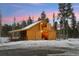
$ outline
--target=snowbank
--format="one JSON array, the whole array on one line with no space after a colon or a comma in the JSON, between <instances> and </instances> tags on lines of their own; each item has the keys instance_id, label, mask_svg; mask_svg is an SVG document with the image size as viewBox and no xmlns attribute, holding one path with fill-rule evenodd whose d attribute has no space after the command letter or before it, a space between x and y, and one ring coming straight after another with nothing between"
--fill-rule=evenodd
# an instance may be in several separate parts
<instances>
[{"instance_id":1,"label":"snowbank","mask_svg":"<svg viewBox=\"0 0 79 59\"><path fill-rule=\"evenodd\" d=\"M9 37L0 37L0 43L5 43L9 42Z\"/></svg>"},{"instance_id":2,"label":"snowbank","mask_svg":"<svg viewBox=\"0 0 79 59\"><path fill-rule=\"evenodd\" d=\"M29 50L29 48L32 49L30 48L35 49L39 49L37 48L42 49L40 48L44 49L48 48L47 49L51 48L49 47L54 48L71 48L75 49L75 48L79 49L79 39L69 39L67 40L43 40L31 41L33 40L27 41L23 41L13 42L0 44L0 50L9 49L13 49L22 48L20 49L24 48L28 48Z\"/></svg>"}]
</instances>

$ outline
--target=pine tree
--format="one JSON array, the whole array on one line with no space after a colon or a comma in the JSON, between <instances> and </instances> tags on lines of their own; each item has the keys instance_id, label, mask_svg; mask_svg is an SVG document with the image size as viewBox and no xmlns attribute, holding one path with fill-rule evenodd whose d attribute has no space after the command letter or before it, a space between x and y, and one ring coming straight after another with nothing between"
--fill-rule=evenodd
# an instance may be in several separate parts
<instances>
[{"instance_id":1,"label":"pine tree","mask_svg":"<svg viewBox=\"0 0 79 59\"><path fill-rule=\"evenodd\" d=\"M73 12L73 9L71 3L60 3L59 6L59 10L60 14L59 12L60 22L61 22L62 22L62 26L60 27L64 26L63 27L64 30L62 32L63 34L68 35L67 32L68 32L67 28L68 30L68 26L66 26L65 23L67 19L71 19L72 21L72 25L71 23L72 27L72 32L73 30L72 35L73 38L74 36L76 23L75 16ZM68 23L66 24L68 25ZM60 24L61 24L61 23L60 23Z\"/></svg>"},{"instance_id":2,"label":"pine tree","mask_svg":"<svg viewBox=\"0 0 79 59\"><path fill-rule=\"evenodd\" d=\"M55 13L53 13L53 25L55 21Z\"/></svg>"},{"instance_id":3,"label":"pine tree","mask_svg":"<svg viewBox=\"0 0 79 59\"><path fill-rule=\"evenodd\" d=\"M21 27L22 26L18 23L17 22L16 29L20 29Z\"/></svg>"},{"instance_id":4,"label":"pine tree","mask_svg":"<svg viewBox=\"0 0 79 59\"><path fill-rule=\"evenodd\" d=\"M46 16L45 12L44 10L41 14L41 16L42 17L38 18L38 21L42 20L47 23L49 22L49 20Z\"/></svg>"},{"instance_id":5,"label":"pine tree","mask_svg":"<svg viewBox=\"0 0 79 59\"><path fill-rule=\"evenodd\" d=\"M78 34L78 39L79 37L79 22L78 20L77 26Z\"/></svg>"},{"instance_id":6,"label":"pine tree","mask_svg":"<svg viewBox=\"0 0 79 59\"><path fill-rule=\"evenodd\" d=\"M38 22L39 21L42 19L38 18Z\"/></svg>"},{"instance_id":7,"label":"pine tree","mask_svg":"<svg viewBox=\"0 0 79 59\"><path fill-rule=\"evenodd\" d=\"M29 17L27 23L27 25L29 25L33 23L33 21L29 15Z\"/></svg>"},{"instance_id":8,"label":"pine tree","mask_svg":"<svg viewBox=\"0 0 79 59\"><path fill-rule=\"evenodd\" d=\"M69 13L68 16L72 16L70 17L71 19L72 25L71 23L72 29L72 37L75 37L76 33L76 18L73 12L73 9L71 4L69 4L71 3L67 4L68 8L67 12ZM68 12L68 10L69 10L69 11Z\"/></svg>"},{"instance_id":9,"label":"pine tree","mask_svg":"<svg viewBox=\"0 0 79 59\"><path fill-rule=\"evenodd\" d=\"M41 14L41 18L43 21L46 17L45 11L44 10Z\"/></svg>"},{"instance_id":10,"label":"pine tree","mask_svg":"<svg viewBox=\"0 0 79 59\"><path fill-rule=\"evenodd\" d=\"M54 22L54 27L56 31L57 29L57 22Z\"/></svg>"},{"instance_id":11,"label":"pine tree","mask_svg":"<svg viewBox=\"0 0 79 59\"><path fill-rule=\"evenodd\" d=\"M2 30L2 34L1 32L2 37L6 37L10 36L9 31L13 30L12 29L12 27L10 26L11 25L5 24L1 27L3 27Z\"/></svg>"},{"instance_id":12,"label":"pine tree","mask_svg":"<svg viewBox=\"0 0 79 59\"><path fill-rule=\"evenodd\" d=\"M27 27L26 21L22 21L21 26L23 29L26 25Z\"/></svg>"},{"instance_id":13,"label":"pine tree","mask_svg":"<svg viewBox=\"0 0 79 59\"><path fill-rule=\"evenodd\" d=\"M55 30L57 30L57 22L55 20L55 13L53 13L53 25Z\"/></svg>"},{"instance_id":14,"label":"pine tree","mask_svg":"<svg viewBox=\"0 0 79 59\"><path fill-rule=\"evenodd\" d=\"M2 18L1 9L0 11L0 36L1 38L2 26Z\"/></svg>"}]
</instances>

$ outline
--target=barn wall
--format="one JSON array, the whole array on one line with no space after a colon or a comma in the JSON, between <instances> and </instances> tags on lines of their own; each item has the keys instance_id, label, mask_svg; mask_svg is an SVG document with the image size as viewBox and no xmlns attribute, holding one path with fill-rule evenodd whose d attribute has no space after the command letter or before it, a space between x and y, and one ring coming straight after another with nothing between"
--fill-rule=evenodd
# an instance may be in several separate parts
<instances>
[{"instance_id":1,"label":"barn wall","mask_svg":"<svg viewBox=\"0 0 79 59\"><path fill-rule=\"evenodd\" d=\"M47 27L49 31L48 32L48 39L51 40L55 40L56 38L56 31L54 30L55 29L50 27L52 26L48 23Z\"/></svg>"},{"instance_id":2,"label":"barn wall","mask_svg":"<svg viewBox=\"0 0 79 59\"><path fill-rule=\"evenodd\" d=\"M28 40L38 40L42 39L42 36L40 30L40 23L36 25L26 31L27 33L26 32ZM49 36L48 34L48 39L51 40L55 40L56 38L56 31L50 28L50 24L48 27L49 32L48 30L48 32Z\"/></svg>"},{"instance_id":3,"label":"barn wall","mask_svg":"<svg viewBox=\"0 0 79 59\"><path fill-rule=\"evenodd\" d=\"M34 40L42 38L41 37L40 35L42 34L39 34L39 32L40 28L39 30L40 24L38 24L34 26L28 30L27 29L27 34L28 40Z\"/></svg>"},{"instance_id":4,"label":"barn wall","mask_svg":"<svg viewBox=\"0 0 79 59\"><path fill-rule=\"evenodd\" d=\"M49 34L48 39L51 40L55 40L56 38L56 33L53 29L53 31L50 31Z\"/></svg>"},{"instance_id":5,"label":"barn wall","mask_svg":"<svg viewBox=\"0 0 79 59\"><path fill-rule=\"evenodd\" d=\"M42 36L40 31L39 31L37 32L36 33L36 39L38 40L42 39Z\"/></svg>"},{"instance_id":6,"label":"barn wall","mask_svg":"<svg viewBox=\"0 0 79 59\"><path fill-rule=\"evenodd\" d=\"M27 34L28 40L34 40L35 38L35 32L33 31L27 31Z\"/></svg>"}]
</instances>

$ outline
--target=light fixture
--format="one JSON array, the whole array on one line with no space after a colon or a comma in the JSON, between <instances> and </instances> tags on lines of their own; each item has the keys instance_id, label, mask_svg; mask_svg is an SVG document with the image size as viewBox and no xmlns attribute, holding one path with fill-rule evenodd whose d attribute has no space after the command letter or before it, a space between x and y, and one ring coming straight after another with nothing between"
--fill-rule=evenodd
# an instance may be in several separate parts
<instances>
[{"instance_id":1,"label":"light fixture","mask_svg":"<svg viewBox=\"0 0 79 59\"><path fill-rule=\"evenodd\" d=\"M41 30L40 32L42 33L44 31Z\"/></svg>"},{"instance_id":2,"label":"light fixture","mask_svg":"<svg viewBox=\"0 0 79 59\"><path fill-rule=\"evenodd\" d=\"M42 22L41 24L43 24Z\"/></svg>"}]
</instances>

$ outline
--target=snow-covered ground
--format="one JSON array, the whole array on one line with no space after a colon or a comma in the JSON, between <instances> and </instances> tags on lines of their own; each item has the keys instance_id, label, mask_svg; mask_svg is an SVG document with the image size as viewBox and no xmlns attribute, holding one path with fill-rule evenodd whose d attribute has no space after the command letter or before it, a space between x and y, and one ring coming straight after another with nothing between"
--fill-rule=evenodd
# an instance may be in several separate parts
<instances>
[{"instance_id":1,"label":"snow-covered ground","mask_svg":"<svg viewBox=\"0 0 79 59\"><path fill-rule=\"evenodd\" d=\"M37 40L33 41L35 40L22 41L12 42L4 43L0 43L0 48L1 46L0 50L3 49L9 49L10 47L10 49L23 48L30 48L37 47L35 48L40 47L60 47L64 48L62 47L69 48L79 48L79 39L69 39L65 40ZM4 47L8 47L9 48L4 48Z\"/></svg>"},{"instance_id":2,"label":"snow-covered ground","mask_svg":"<svg viewBox=\"0 0 79 59\"><path fill-rule=\"evenodd\" d=\"M57 54L47 54L50 55L79 55L79 39L69 39L65 40L39 40L31 41L33 40L25 41L12 42L6 43L1 43L0 46L0 50L14 49L19 49L17 48L24 49L34 49L39 50L37 49L41 49L45 50L43 49L52 50L60 50L58 51L62 50L60 51L65 51L65 53Z\"/></svg>"},{"instance_id":3,"label":"snow-covered ground","mask_svg":"<svg viewBox=\"0 0 79 59\"><path fill-rule=\"evenodd\" d=\"M0 37L0 43L5 43L9 42L9 37Z\"/></svg>"}]
</instances>

